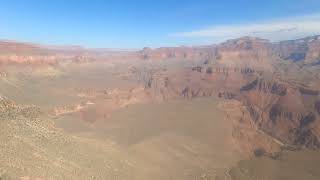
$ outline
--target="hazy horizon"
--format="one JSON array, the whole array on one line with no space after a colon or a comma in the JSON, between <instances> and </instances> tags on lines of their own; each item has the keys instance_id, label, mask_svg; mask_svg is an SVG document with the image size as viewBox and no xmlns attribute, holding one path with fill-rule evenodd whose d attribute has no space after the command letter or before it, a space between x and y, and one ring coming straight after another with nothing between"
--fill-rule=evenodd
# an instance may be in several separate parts
<instances>
[{"instance_id":1,"label":"hazy horizon","mask_svg":"<svg viewBox=\"0 0 320 180\"><path fill-rule=\"evenodd\" d=\"M290 1L290 7L285 0L278 1L274 0L265 2L231 1L211 1L207 0L197 1L154 1L142 0L133 2L129 1L102 1L98 0L90 1L45 1L41 2L34 0L29 1L3 1L0 10L0 20L2 24L0 31L0 38L18 41L52 45L76 45L91 48L139 49L145 47L161 47L205 45L219 43L227 39L245 36L251 36L270 39L272 41L301 38L306 36L315 35L320 31L320 1L310 0L307 4L300 0Z\"/></svg>"}]
</instances>

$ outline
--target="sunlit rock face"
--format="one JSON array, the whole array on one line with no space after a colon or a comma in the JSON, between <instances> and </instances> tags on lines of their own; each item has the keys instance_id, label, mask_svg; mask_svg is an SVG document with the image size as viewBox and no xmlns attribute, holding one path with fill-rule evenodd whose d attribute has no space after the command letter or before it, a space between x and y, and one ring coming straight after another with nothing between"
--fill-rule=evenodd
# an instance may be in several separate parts
<instances>
[{"instance_id":1,"label":"sunlit rock face","mask_svg":"<svg viewBox=\"0 0 320 180\"><path fill-rule=\"evenodd\" d=\"M310 147L311 148L319 148L319 131L312 128L319 125L319 119L316 115L316 110L314 110L313 105L317 100L318 96L310 92L306 93L304 90L302 93L298 87L287 84L282 84L274 82L266 82L257 80L243 87L245 90L242 91L243 96L243 100L247 105L249 107L251 116L257 125L266 132L288 144L293 145Z\"/></svg>"},{"instance_id":2,"label":"sunlit rock face","mask_svg":"<svg viewBox=\"0 0 320 180\"><path fill-rule=\"evenodd\" d=\"M313 37L292 41L286 41L278 43L272 43L266 40L255 38L245 37L239 39L231 40L213 47L207 51L206 56L208 60L199 65L178 73L174 76L169 77L161 76L155 76L149 81L147 87L157 94L159 99L171 99L168 97L178 97L189 98L209 96L216 96L227 99L236 99L243 103L247 108L249 115L241 119L247 119L247 123L253 122L257 128L282 142L286 145L291 146L314 148L319 148L320 143L319 112L320 105L319 100L319 86L308 86L307 81L315 81L312 76L312 73L316 73L313 69L311 74L297 80L292 81L290 76L285 75L285 70L277 64L287 61L291 63L303 63L311 67L315 67L319 57L319 37ZM295 76L299 76L297 72L291 72Z\"/></svg>"},{"instance_id":3,"label":"sunlit rock face","mask_svg":"<svg viewBox=\"0 0 320 180\"><path fill-rule=\"evenodd\" d=\"M278 52L279 53L281 58L285 60L288 60L296 62L302 62L306 64L315 64L319 63L320 57L320 36L311 36L313 37L309 37L297 40L284 41L274 45L276 52Z\"/></svg>"},{"instance_id":4,"label":"sunlit rock face","mask_svg":"<svg viewBox=\"0 0 320 180\"><path fill-rule=\"evenodd\" d=\"M320 112L320 100L319 96L320 86L319 62L320 58L320 40L319 35L302 39L275 43L262 39L250 37L244 37L227 41L223 43L215 45L192 47L168 47L152 49L147 47L137 51L115 51L104 49L87 49L79 47L63 47L63 48L15 42L0 42L0 62L2 66L9 65L26 65L33 67L49 69L53 72L58 73L54 68L69 67L65 64L78 65L89 65L93 63L99 63L110 64L110 67L135 61L145 65L130 66L125 73L118 75L124 78L139 82L139 93L125 92L123 96L131 98L120 98L122 106L146 100L162 102L174 99L189 99L216 96L227 100L237 100L244 108L241 123L235 123L235 126L244 126L249 128L252 132L260 130L269 135L288 145L312 148L319 148L320 128L319 122ZM56 114L67 113L77 111L82 108L75 104L56 109ZM81 97L85 98L99 96L93 93L82 93ZM4 79L12 76L3 69L0 77ZM246 139L256 138L263 142L262 136L254 135ZM262 147L261 145L248 148L251 152ZM246 138L240 130L239 136L239 140ZM277 148L268 148L263 146L266 151ZM259 144L257 139L252 141ZM44 72L39 70L40 74Z\"/></svg>"}]
</instances>

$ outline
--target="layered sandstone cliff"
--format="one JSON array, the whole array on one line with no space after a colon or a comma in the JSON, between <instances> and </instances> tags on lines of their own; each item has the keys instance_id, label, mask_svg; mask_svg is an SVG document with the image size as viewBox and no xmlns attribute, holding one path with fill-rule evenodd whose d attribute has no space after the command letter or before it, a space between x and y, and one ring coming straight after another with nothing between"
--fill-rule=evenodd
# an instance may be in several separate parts
<instances>
[{"instance_id":1,"label":"layered sandstone cliff","mask_svg":"<svg viewBox=\"0 0 320 180\"><path fill-rule=\"evenodd\" d=\"M268 151L274 151L278 146L316 148L320 148L320 76L319 72L320 58L320 40L319 35L302 39L272 43L267 40L257 38L245 37L228 41L222 44L198 47L181 47L152 49L148 48L138 51L122 51L112 52L101 50L90 50L79 48L68 50L55 49L22 43L5 42L0 44L0 64L29 64L33 65L44 64L53 66L66 62L77 64L96 62L105 62L114 61L127 63L133 59L137 59L141 65L131 66L126 73L124 78L137 81L143 87L122 92L118 90L96 92L78 90L78 96L85 98L91 98L98 95L109 96L119 106L124 107L130 104L146 100L164 101L179 98L190 99L200 97L217 96L229 100L235 100L241 105L237 106L241 111L235 119L235 137L239 142L244 141L246 145L244 149L253 152L257 149ZM73 105L69 107L56 108L54 114L68 113L79 110L83 106ZM164 66L160 64L161 60L189 60L183 62L193 62L183 64L175 63L176 67Z\"/></svg>"}]
</instances>

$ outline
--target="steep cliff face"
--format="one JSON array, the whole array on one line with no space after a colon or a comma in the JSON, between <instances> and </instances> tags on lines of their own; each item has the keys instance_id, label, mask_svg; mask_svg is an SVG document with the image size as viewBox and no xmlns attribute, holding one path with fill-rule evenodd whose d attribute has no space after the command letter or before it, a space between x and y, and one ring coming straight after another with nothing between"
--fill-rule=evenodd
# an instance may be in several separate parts
<instances>
[{"instance_id":1,"label":"steep cliff face","mask_svg":"<svg viewBox=\"0 0 320 180\"><path fill-rule=\"evenodd\" d=\"M160 48L156 49L145 48L140 51L112 52L99 51L97 56L97 51L78 49L70 51L40 47L36 45L23 44L8 42L0 44L0 64L44 64L55 65L65 61L78 64L103 61L101 62L120 60L125 63L131 62L129 60L136 59L143 65L128 69L127 77L141 83L143 88L137 92L112 93L112 95L117 103L123 106L150 98L157 101L164 101L176 98L182 98L189 99L198 97L217 96L228 100L233 99L241 103L242 111L234 124L239 142L244 141L246 145L251 142L257 143L255 145L243 147L253 152L261 147L267 151L277 149L272 145L265 147L262 142L268 144L269 140L262 140L265 135L280 142L292 146L304 146L310 148L320 148L320 89L318 66L320 62L320 36L315 36L302 39L273 43L263 39L247 37L231 40L218 45L195 47ZM76 106L58 108L56 114L72 112L80 108ZM96 96L96 92L79 92L79 96L86 97ZM161 60L166 60L164 64L172 60L190 60L183 63L175 63L163 65ZM99 93L111 95L110 92L99 92ZM6 73L0 76L6 78ZM246 130L252 133L246 134Z\"/></svg>"},{"instance_id":2,"label":"steep cliff face","mask_svg":"<svg viewBox=\"0 0 320 180\"><path fill-rule=\"evenodd\" d=\"M139 52L142 58L147 59L166 59L170 58L181 59L194 59L203 60L206 64L211 63L218 64L230 67L253 67L263 69L270 69L270 62L278 55L274 55L272 49L273 44L266 40L257 38L247 37L242 37L242 38L230 40L224 43L216 45L196 47L187 47L165 48L161 48L155 49L145 48Z\"/></svg>"},{"instance_id":3,"label":"steep cliff face","mask_svg":"<svg viewBox=\"0 0 320 180\"><path fill-rule=\"evenodd\" d=\"M259 156L263 155L266 153L272 153L280 151L283 145L280 141L258 129L258 128L254 121L252 121L252 110L238 101L233 100L229 100L224 103L222 108L226 111L228 121L232 121L233 126L233 130L232 135L234 139L234 143L236 144L240 151L243 155L248 157Z\"/></svg>"},{"instance_id":4,"label":"steep cliff face","mask_svg":"<svg viewBox=\"0 0 320 180\"><path fill-rule=\"evenodd\" d=\"M217 46L215 53L216 53L216 59L218 63L223 64L230 66L252 67L266 69L270 69L270 63L273 59L271 51L271 44L269 41L261 39L248 37L230 40Z\"/></svg>"},{"instance_id":5,"label":"steep cliff face","mask_svg":"<svg viewBox=\"0 0 320 180\"><path fill-rule=\"evenodd\" d=\"M173 74L168 73L164 71L156 71L150 75L145 84L146 90L156 99L160 101L176 98L184 98L188 99L197 97L216 96L227 99L233 99L237 100L243 104L245 108L241 116L237 118L239 122L234 123L234 127L238 134L236 137L239 141L249 139L256 145L248 146L244 147L252 153L257 149L261 148L268 152L272 152L280 146L292 146L312 148L319 148L320 141L319 110L319 90L304 86L302 82L289 82L285 81L286 77L279 78L277 74L269 72L265 69L256 69L256 67L223 66L218 64L211 65L205 64L199 64L198 66L182 69ZM246 127L252 131L258 131L249 136L243 134L242 127ZM266 141L269 146L263 146L260 142ZM270 139L277 142L276 145L271 145ZM247 140L244 144L251 143ZM269 137L265 140L263 136Z\"/></svg>"},{"instance_id":6,"label":"steep cliff face","mask_svg":"<svg viewBox=\"0 0 320 180\"><path fill-rule=\"evenodd\" d=\"M280 57L285 60L288 60L296 62L302 62L308 64L315 64L319 62L320 58L320 36L311 36L313 37L309 37L301 39L296 40L284 41L274 45L275 51L279 53Z\"/></svg>"},{"instance_id":7,"label":"steep cliff face","mask_svg":"<svg viewBox=\"0 0 320 180\"><path fill-rule=\"evenodd\" d=\"M250 37L244 37L227 41L217 45L197 47L160 48L156 49L145 48L139 52L140 57L147 59L165 59L169 58L188 59L201 59L207 62L212 62L233 67L233 66L250 67L258 69L266 69L269 71L273 71L272 64L279 59L295 62L301 62L308 65L316 65L320 63L320 36L312 36L305 38L296 40L284 41L277 43L270 43L268 40Z\"/></svg>"},{"instance_id":8,"label":"steep cliff face","mask_svg":"<svg viewBox=\"0 0 320 180\"><path fill-rule=\"evenodd\" d=\"M189 47L185 46L179 47L166 47L154 49L149 48L145 48L139 51L122 51L103 49L87 49L79 47L58 47L44 46L28 43L22 43L10 41L4 41L0 42L0 62L23 62L27 61L40 63L38 61L49 61L61 59L68 59L72 58L76 62L81 62L98 58L107 60L114 59L149 59L151 60L176 59L201 60L205 62L212 62L229 66L253 67L255 68L272 70L273 69L269 66L277 59L289 60L295 62L301 62L313 65L320 63L320 40L319 36L313 36L302 39L288 41L284 41L277 43L272 43L264 39L249 37L244 37L227 41L217 45L199 46ZM86 57L85 59L78 57Z\"/></svg>"},{"instance_id":9,"label":"steep cliff face","mask_svg":"<svg viewBox=\"0 0 320 180\"><path fill-rule=\"evenodd\" d=\"M314 127L318 125L320 120L314 107L316 106L318 97L316 90L309 90L301 88L301 87L279 82L276 80L267 81L263 79L258 79L246 85L241 88L241 98L242 100L248 108L252 119L258 127L258 128L290 145L301 146L305 146L311 148L318 148L320 144L320 138L318 130Z\"/></svg>"},{"instance_id":10,"label":"steep cliff face","mask_svg":"<svg viewBox=\"0 0 320 180\"><path fill-rule=\"evenodd\" d=\"M233 98L237 96L239 90L239 86L248 82L255 78L257 73L254 69L249 68L245 68L218 66L214 66L201 65L193 67L182 68L174 72L166 72L166 70L160 69L158 71L150 72L145 72L144 75L138 74L139 77L144 77L142 81L147 92L154 98L158 100L168 100L174 98L184 98L189 99L199 97L218 96L223 97L228 99Z\"/></svg>"}]
</instances>

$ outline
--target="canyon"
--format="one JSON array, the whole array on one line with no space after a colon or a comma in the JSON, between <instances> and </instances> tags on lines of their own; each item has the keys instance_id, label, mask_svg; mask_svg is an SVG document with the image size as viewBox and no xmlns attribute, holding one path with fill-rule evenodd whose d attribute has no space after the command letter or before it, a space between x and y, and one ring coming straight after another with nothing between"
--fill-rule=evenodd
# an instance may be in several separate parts
<instances>
[{"instance_id":1,"label":"canyon","mask_svg":"<svg viewBox=\"0 0 320 180\"><path fill-rule=\"evenodd\" d=\"M290 167L285 163L315 163L320 152L320 36L312 36L301 39L275 42L253 37L243 37L226 41L220 44L190 47L168 47L152 49L147 47L140 50L91 49L75 46L66 46L60 47L10 41L0 41L0 122L2 130L0 137L5 143L1 146L0 176L15 179L107 179L231 179L266 178L281 179L281 172L268 169L269 175L260 170L265 166L284 167L290 172ZM296 177L302 178L310 175L310 180L319 178L317 167L310 165L311 174L300 169ZM294 165L293 169L302 166Z\"/></svg>"}]
</instances>

